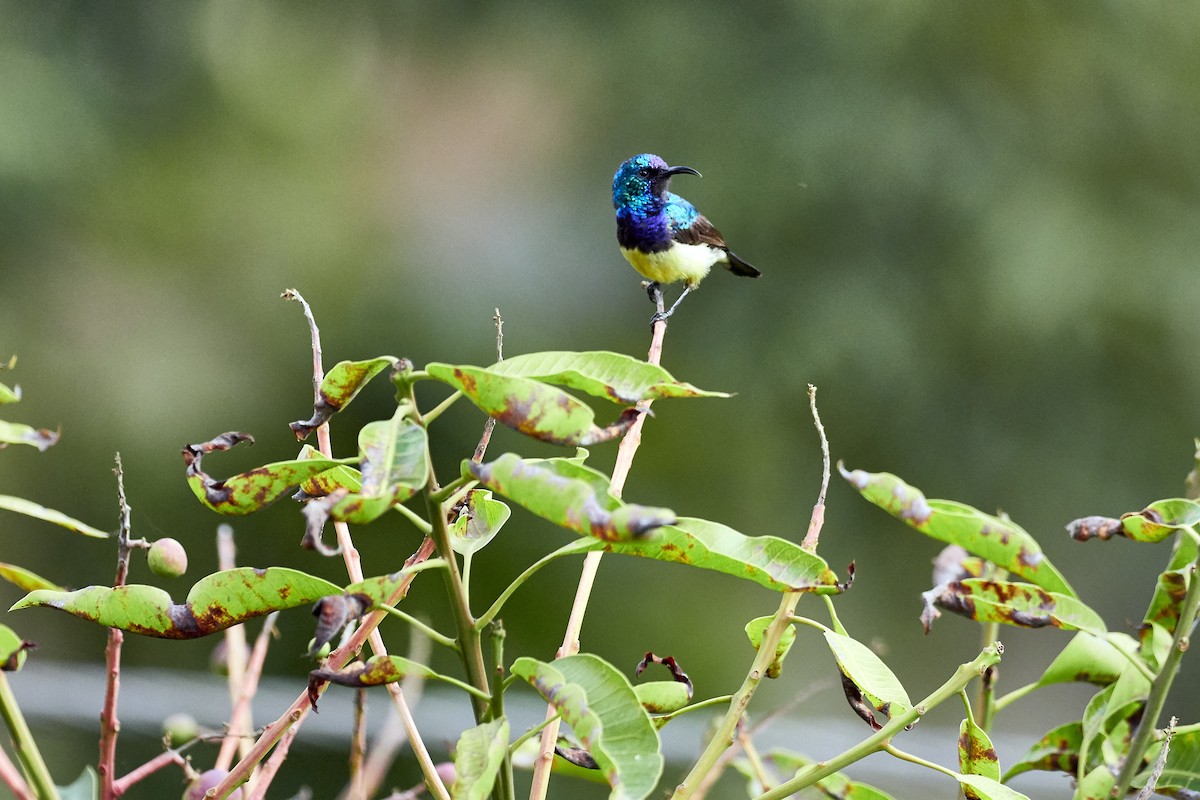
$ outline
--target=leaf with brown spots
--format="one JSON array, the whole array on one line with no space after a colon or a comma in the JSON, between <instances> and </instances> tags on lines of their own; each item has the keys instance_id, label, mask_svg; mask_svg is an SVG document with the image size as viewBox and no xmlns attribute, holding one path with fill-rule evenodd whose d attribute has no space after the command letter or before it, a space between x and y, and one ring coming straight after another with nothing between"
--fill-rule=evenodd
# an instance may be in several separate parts
<instances>
[{"instance_id":1,"label":"leaf with brown spots","mask_svg":"<svg viewBox=\"0 0 1200 800\"><path fill-rule=\"evenodd\" d=\"M19 671L25 662L27 651L38 646L33 642L24 640L9 627L5 625L0 625L0 671L13 672Z\"/></svg>"},{"instance_id":2,"label":"leaf with brown spots","mask_svg":"<svg viewBox=\"0 0 1200 800\"><path fill-rule=\"evenodd\" d=\"M940 608L980 622L997 622L1027 628L1053 627L1069 630L1082 630L1101 637L1108 635L1103 622L1098 614L1080 600L1070 596L1048 591L1030 584L980 579L966 579L943 585L923 594L925 609L922 620L927 633Z\"/></svg>"},{"instance_id":3,"label":"leaf with brown spots","mask_svg":"<svg viewBox=\"0 0 1200 800\"><path fill-rule=\"evenodd\" d=\"M882 660L867 647L851 637L832 631L826 631L824 635L841 673L843 686L848 701L857 714L877 731L881 726L872 713L872 709L890 717L912 709L912 703L903 686Z\"/></svg>"},{"instance_id":4,"label":"leaf with brown spots","mask_svg":"<svg viewBox=\"0 0 1200 800\"><path fill-rule=\"evenodd\" d=\"M794 625L788 625L779 640L773 660L766 670L766 676L773 679L778 677L781 673L783 662L795 641L796 634ZM774 620L774 616L765 616L754 619L745 625L744 629L754 649L758 650L768 627Z\"/></svg>"},{"instance_id":5,"label":"leaf with brown spots","mask_svg":"<svg viewBox=\"0 0 1200 800\"><path fill-rule=\"evenodd\" d=\"M592 654L575 654L547 663L526 657L519 658L512 664L511 673L527 681L558 711L580 739L583 747L596 762L611 788L610 800L640 800L649 796L657 785L664 766L659 736L648 714L642 707L632 686L624 675L609 663Z\"/></svg>"},{"instance_id":6,"label":"leaf with brown spots","mask_svg":"<svg viewBox=\"0 0 1200 800\"><path fill-rule=\"evenodd\" d=\"M22 444L36 447L39 451L44 452L58 442L60 433L46 429L36 429L28 425L0 420L0 449L10 444Z\"/></svg>"},{"instance_id":7,"label":"leaf with brown spots","mask_svg":"<svg viewBox=\"0 0 1200 800\"><path fill-rule=\"evenodd\" d=\"M988 734L971 719L967 718L961 722L958 744L959 773L985 776L996 781L1001 780L1001 770L996 752ZM966 796L970 798L977 797L970 788L965 788Z\"/></svg>"},{"instance_id":8,"label":"leaf with brown spots","mask_svg":"<svg viewBox=\"0 0 1200 800\"><path fill-rule=\"evenodd\" d=\"M436 679L459 687L485 699L487 695L455 679L437 672L416 661L398 656L373 656L364 661L353 664L342 670L316 669L309 673L308 693L315 712L316 702L320 695L320 687L327 682L350 687L368 687L400 682L410 675L426 679Z\"/></svg>"},{"instance_id":9,"label":"leaf with brown spots","mask_svg":"<svg viewBox=\"0 0 1200 800\"><path fill-rule=\"evenodd\" d=\"M372 422L362 428L358 436L361 483L359 492L346 494L328 510L333 519L355 524L365 524L379 517L395 504L409 499L426 485L429 472L427 435L425 430L408 417L403 408L399 409L391 419Z\"/></svg>"},{"instance_id":10,"label":"leaf with brown spots","mask_svg":"<svg viewBox=\"0 0 1200 800\"><path fill-rule=\"evenodd\" d=\"M298 440L303 440L334 414L348 406L360 390L374 377L387 368L396 365L400 360L391 356L382 356L377 358L359 361L342 361L329 370L322 380L312 418L306 421L297 421L289 424Z\"/></svg>"},{"instance_id":11,"label":"leaf with brown spots","mask_svg":"<svg viewBox=\"0 0 1200 800\"><path fill-rule=\"evenodd\" d=\"M927 536L951 544L957 544L974 554L1049 591L1074 597L1075 593L1062 575L1044 555L1037 541L1016 523L1008 519L986 514L968 505L946 500L927 500L921 492L890 473L870 473L860 470L847 471L839 461L838 468L844 478L868 500Z\"/></svg>"},{"instance_id":12,"label":"leaf with brown spots","mask_svg":"<svg viewBox=\"0 0 1200 800\"><path fill-rule=\"evenodd\" d=\"M575 532L610 542L623 541L643 536L655 529L675 521L675 514L669 510L625 503L611 494L607 477L595 470L568 459L524 459L508 452L490 463L462 462L463 476L472 478L537 515Z\"/></svg>"},{"instance_id":13,"label":"leaf with brown spots","mask_svg":"<svg viewBox=\"0 0 1200 800\"><path fill-rule=\"evenodd\" d=\"M1122 632L1113 632L1104 637L1099 637L1080 631L1055 658L1036 683L1037 687L1067 682L1086 682L1103 686L1116 681L1130 666L1127 656L1135 656L1139 644L1130 636Z\"/></svg>"},{"instance_id":14,"label":"leaf with brown spots","mask_svg":"<svg viewBox=\"0 0 1200 800\"><path fill-rule=\"evenodd\" d=\"M1200 522L1200 502L1181 498L1175 498L1157 501L1141 511L1127 513L1121 516L1122 530L1125 536L1135 541L1155 543L1183 530L1193 530Z\"/></svg>"},{"instance_id":15,"label":"leaf with brown spots","mask_svg":"<svg viewBox=\"0 0 1200 800\"><path fill-rule=\"evenodd\" d=\"M215 451L225 451L243 441L253 442L253 437L245 433L227 432L205 443L187 445L181 450L186 467L186 480L198 499L207 507L222 514L236 516L249 514L270 504L295 487L321 473L343 464L354 463L356 459L301 458L288 461L274 462L223 480L214 479L204 472L201 465L203 455Z\"/></svg>"},{"instance_id":16,"label":"leaf with brown spots","mask_svg":"<svg viewBox=\"0 0 1200 800\"><path fill-rule=\"evenodd\" d=\"M726 398L732 396L727 393L701 390L687 383L677 381L662 367L621 354L603 351L587 352L538 352L511 357L488 368L491 373L528 378L574 389L624 405L632 405L644 400L697 397Z\"/></svg>"},{"instance_id":17,"label":"leaf with brown spots","mask_svg":"<svg viewBox=\"0 0 1200 800\"><path fill-rule=\"evenodd\" d=\"M1139 632L1141 643L1140 649L1142 657L1156 669L1161 663L1177 624L1181 606L1190 582L1190 567L1200 554L1196 539L1185 535L1176 539L1170 560L1166 568L1157 578L1156 587Z\"/></svg>"},{"instance_id":18,"label":"leaf with brown spots","mask_svg":"<svg viewBox=\"0 0 1200 800\"><path fill-rule=\"evenodd\" d=\"M11 610L35 607L51 607L98 624L158 638L189 639L201 637L273 611L311 604L324 596L341 593L341 588L329 582L295 570L279 567L256 569L247 567L219 572L203 578L192 587L184 603L174 604L167 593L157 587L132 584L114 588L94 586L71 592L40 590L32 592L12 606Z\"/></svg>"},{"instance_id":19,"label":"leaf with brown spots","mask_svg":"<svg viewBox=\"0 0 1200 800\"><path fill-rule=\"evenodd\" d=\"M844 591L847 587L818 555L802 549L797 543L775 536L748 536L721 524L697 518L680 518L673 524L656 529L653 536L635 541L598 543L594 549L682 564L711 570L754 582L774 591L797 591L834 594Z\"/></svg>"},{"instance_id":20,"label":"leaf with brown spots","mask_svg":"<svg viewBox=\"0 0 1200 800\"><path fill-rule=\"evenodd\" d=\"M446 560L439 558L431 558L389 574L368 578L356 583L351 584L345 588L345 593L362 595L370 599L372 609L382 603L394 603L396 593L413 575L427 570L447 568Z\"/></svg>"},{"instance_id":21,"label":"leaf with brown spots","mask_svg":"<svg viewBox=\"0 0 1200 800\"><path fill-rule=\"evenodd\" d=\"M558 445L583 446L604 442L622 435L636 420L640 412L629 408L611 425L601 429L594 422L594 412L589 406L562 390L530 378L503 374L474 366L433 363L425 367L429 375L454 387L485 413L506 425L532 438Z\"/></svg>"},{"instance_id":22,"label":"leaf with brown spots","mask_svg":"<svg viewBox=\"0 0 1200 800\"><path fill-rule=\"evenodd\" d=\"M1030 771L1055 771L1073 775L1078 772L1079 754L1083 739L1083 725L1081 720L1060 725L1048 732L1029 748L1024 756L1004 773L1003 781L1007 782L1017 775Z\"/></svg>"}]
</instances>

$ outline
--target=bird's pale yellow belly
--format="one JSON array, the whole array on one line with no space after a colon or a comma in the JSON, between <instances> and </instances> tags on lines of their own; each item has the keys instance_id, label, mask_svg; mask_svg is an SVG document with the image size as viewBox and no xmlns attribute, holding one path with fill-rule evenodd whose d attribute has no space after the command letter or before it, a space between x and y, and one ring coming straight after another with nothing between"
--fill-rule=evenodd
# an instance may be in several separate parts
<instances>
[{"instance_id":1,"label":"bird's pale yellow belly","mask_svg":"<svg viewBox=\"0 0 1200 800\"><path fill-rule=\"evenodd\" d=\"M649 280L664 284L684 281L688 287L694 288L707 276L713 264L725 259L724 251L704 244L696 245L681 245L677 244L664 251L653 253L647 253L634 249L621 248L621 252L629 262L638 272Z\"/></svg>"}]
</instances>

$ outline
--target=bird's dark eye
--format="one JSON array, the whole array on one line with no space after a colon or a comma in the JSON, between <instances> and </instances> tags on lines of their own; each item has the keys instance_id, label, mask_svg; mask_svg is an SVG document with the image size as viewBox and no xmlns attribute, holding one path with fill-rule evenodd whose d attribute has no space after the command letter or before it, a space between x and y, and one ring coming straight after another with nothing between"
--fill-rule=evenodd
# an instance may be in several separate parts
<instances>
[{"instance_id":1,"label":"bird's dark eye","mask_svg":"<svg viewBox=\"0 0 1200 800\"><path fill-rule=\"evenodd\" d=\"M647 178L651 176L652 170L648 167L642 167L637 170L638 175L643 178Z\"/></svg>"}]
</instances>

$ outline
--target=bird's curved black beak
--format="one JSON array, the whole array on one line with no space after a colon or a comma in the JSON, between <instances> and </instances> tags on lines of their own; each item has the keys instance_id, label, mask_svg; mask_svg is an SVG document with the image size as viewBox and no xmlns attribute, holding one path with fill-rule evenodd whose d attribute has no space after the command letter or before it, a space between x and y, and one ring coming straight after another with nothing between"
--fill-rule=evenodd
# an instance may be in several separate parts
<instances>
[{"instance_id":1,"label":"bird's curved black beak","mask_svg":"<svg viewBox=\"0 0 1200 800\"><path fill-rule=\"evenodd\" d=\"M668 177L679 174L691 174L700 177L702 177L701 173L695 169L688 166L670 166L661 173L662 177Z\"/></svg>"}]
</instances>

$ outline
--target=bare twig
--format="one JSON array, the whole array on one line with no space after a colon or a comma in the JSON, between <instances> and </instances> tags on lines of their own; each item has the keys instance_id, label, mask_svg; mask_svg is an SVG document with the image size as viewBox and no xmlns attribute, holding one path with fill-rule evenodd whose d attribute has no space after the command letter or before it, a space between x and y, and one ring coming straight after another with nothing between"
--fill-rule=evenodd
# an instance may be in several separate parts
<instances>
[{"instance_id":1,"label":"bare twig","mask_svg":"<svg viewBox=\"0 0 1200 800\"><path fill-rule=\"evenodd\" d=\"M1157 782L1161 776L1166 764L1171 742L1174 735L1178 717L1172 716L1164 733L1165 734L1161 749L1152 770L1144 786L1136 796L1134 800L1150 800L1155 793Z\"/></svg>"},{"instance_id":2,"label":"bare twig","mask_svg":"<svg viewBox=\"0 0 1200 800\"><path fill-rule=\"evenodd\" d=\"M187 763L183 756L177 750L169 749L134 769L118 780L114 782L114 796L121 797L135 784L168 765L175 764L183 766Z\"/></svg>"},{"instance_id":3,"label":"bare twig","mask_svg":"<svg viewBox=\"0 0 1200 800\"><path fill-rule=\"evenodd\" d=\"M485 423L481 438L474 452L472 459L475 463L481 463L491 438L495 425L495 419L489 416ZM496 329L496 343L497 361L503 361L503 320L497 307L493 318Z\"/></svg>"},{"instance_id":4,"label":"bare twig","mask_svg":"<svg viewBox=\"0 0 1200 800\"><path fill-rule=\"evenodd\" d=\"M253 728L249 712L239 716L237 710L238 699L247 688L245 683L248 653L245 629L244 625L234 625L224 631L225 650L227 673L227 682L232 711L225 741L220 750L213 767L227 771L236 752L241 756L248 752L251 742L242 736ZM236 568L236 545L234 539L234 531L231 525L221 523L217 530L218 569L224 571Z\"/></svg>"},{"instance_id":5,"label":"bare twig","mask_svg":"<svg viewBox=\"0 0 1200 800\"><path fill-rule=\"evenodd\" d=\"M802 592L784 592L779 608L764 633L754 661L740 689L733 699L724 717L717 725L702 754L687 776L677 787L672 797L676 800L685 800L696 797L697 793L708 789L704 779L716 766L722 755L734 741L733 732L740 723L772 659L784 630L790 627L792 615L801 596ZM810 407L818 433L822 441L823 459L822 481L817 502L814 507L804 544L815 548L824 519L824 503L830 475L830 463L826 438L817 412L815 399L816 387L809 385Z\"/></svg>"},{"instance_id":6,"label":"bare twig","mask_svg":"<svg viewBox=\"0 0 1200 800\"><path fill-rule=\"evenodd\" d=\"M301 305L305 318L309 325L311 340L311 350L313 361L313 377L314 399L319 399L320 385L324 375L322 363L322 353L319 330L310 306L297 289L287 289L280 295L283 299L295 301Z\"/></svg>"},{"instance_id":7,"label":"bare twig","mask_svg":"<svg viewBox=\"0 0 1200 800\"><path fill-rule=\"evenodd\" d=\"M364 786L367 798L377 795L400 748L406 740L406 734L398 716L388 715L383 728L373 741L364 766ZM417 663L428 664L433 644L427 636L413 635L410 639L407 658ZM414 707L419 702L425 683L424 678L417 672L411 672L402 680L401 685L404 695ZM345 793L339 800L349 800Z\"/></svg>"},{"instance_id":8,"label":"bare twig","mask_svg":"<svg viewBox=\"0 0 1200 800\"><path fill-rule=\"evenodd\" d=\"M242 758L249 750L252 743L246 736L252 730L251 713L251 703L257 691L269 644L275 630L275 625L279 612L272 612L265 620L258 636L253 650L243 672L244 676L235 699L230 718L229 728L214 766L221 769L229 769L235 749Z\"/></svg>"},{"instance_id":9,"label":"bare twig","mask_svg":"<svg viewBox=\"0 0 1200 800\"><path fill-rule=\"evenodd\" d=\"M366 736L365 732L366 716L365 702L366 698L366 689L360 687L355 691L354 724L348 763L350 789L349 800L367 800L364 783L364 772L363 768L366 749Z\"/></svg>"},{"instance_id":10,"label":"bare twig","mask_svg":"<svg viewBox=\"0 0 1200 800\"><path fill-rule=\"evenodd\" d=\"M266 791L284 761L287 757L292 743L298 732L300 726L296 725L288 729L283 735L269 758L259 771L259 777L256 787L247 795L247 800L264 800ZM301 718L307 714L308 709L304 709Z\"/></svg>"},{"instance_id":11,"label":"bare twig","mask_svg":"<svg viewBox=\"0 0 1200 800\"><path fill-rule=\"evenodd\" d=\"M579 634L603 553L594 550L585 556L575 597L569 616L562 643L555 656L559 658L579 652ZM548 723L541 733L539 754L535 762L530 796L531 800L543 800L546 796L559 728L558 713L553 706L548 706L546 716ZM611 494L619 498L641 440L641 429L652 402L647 400L637 404L642 412L627 431L620 444L610 483ZM653 323L651 343L647 358L648 363L660 365L667 323L664 318ZM656 294L656 310L660 313L665 310L661 291Z\"/></svg>"},{"instance_id":12,"label":"bare twig","mask_svg":"<svg viewBox=\"0 0 1200 800\"><path fill-rule=\"evenodd\" d=\"M101 715L101 731L98 770L101 781L101 800L109 800L117 796L114 791L115 771L115 751L120 724L117 715L117 706L119 691L120 661L123 633L119 628L109 628L106 650L106 689ZM131 510L127 503L123 479L123 467L120 454L116 453L114 472L117 482L119 522L118 539L118 562L113 587L125 586L128 574L130 553L133 546L131 542Z\"/></svg>"},{"instance_id":13,"label":"bare twig","mask_svg":"<svg viewBox=\"0 0 1200 800\"><path fill-rule=\"evenodd\" d=\"M816 397L817 387L811 384L807 387L811 414L820 440L822 452L822 481L817 503L814 507L807 532L801 546L806 551L815 552L818 544L820 532L823 525L825 508L825 500L830 477L830 458L828 441L817 410Z\"/></svg>"}]
</instances>

